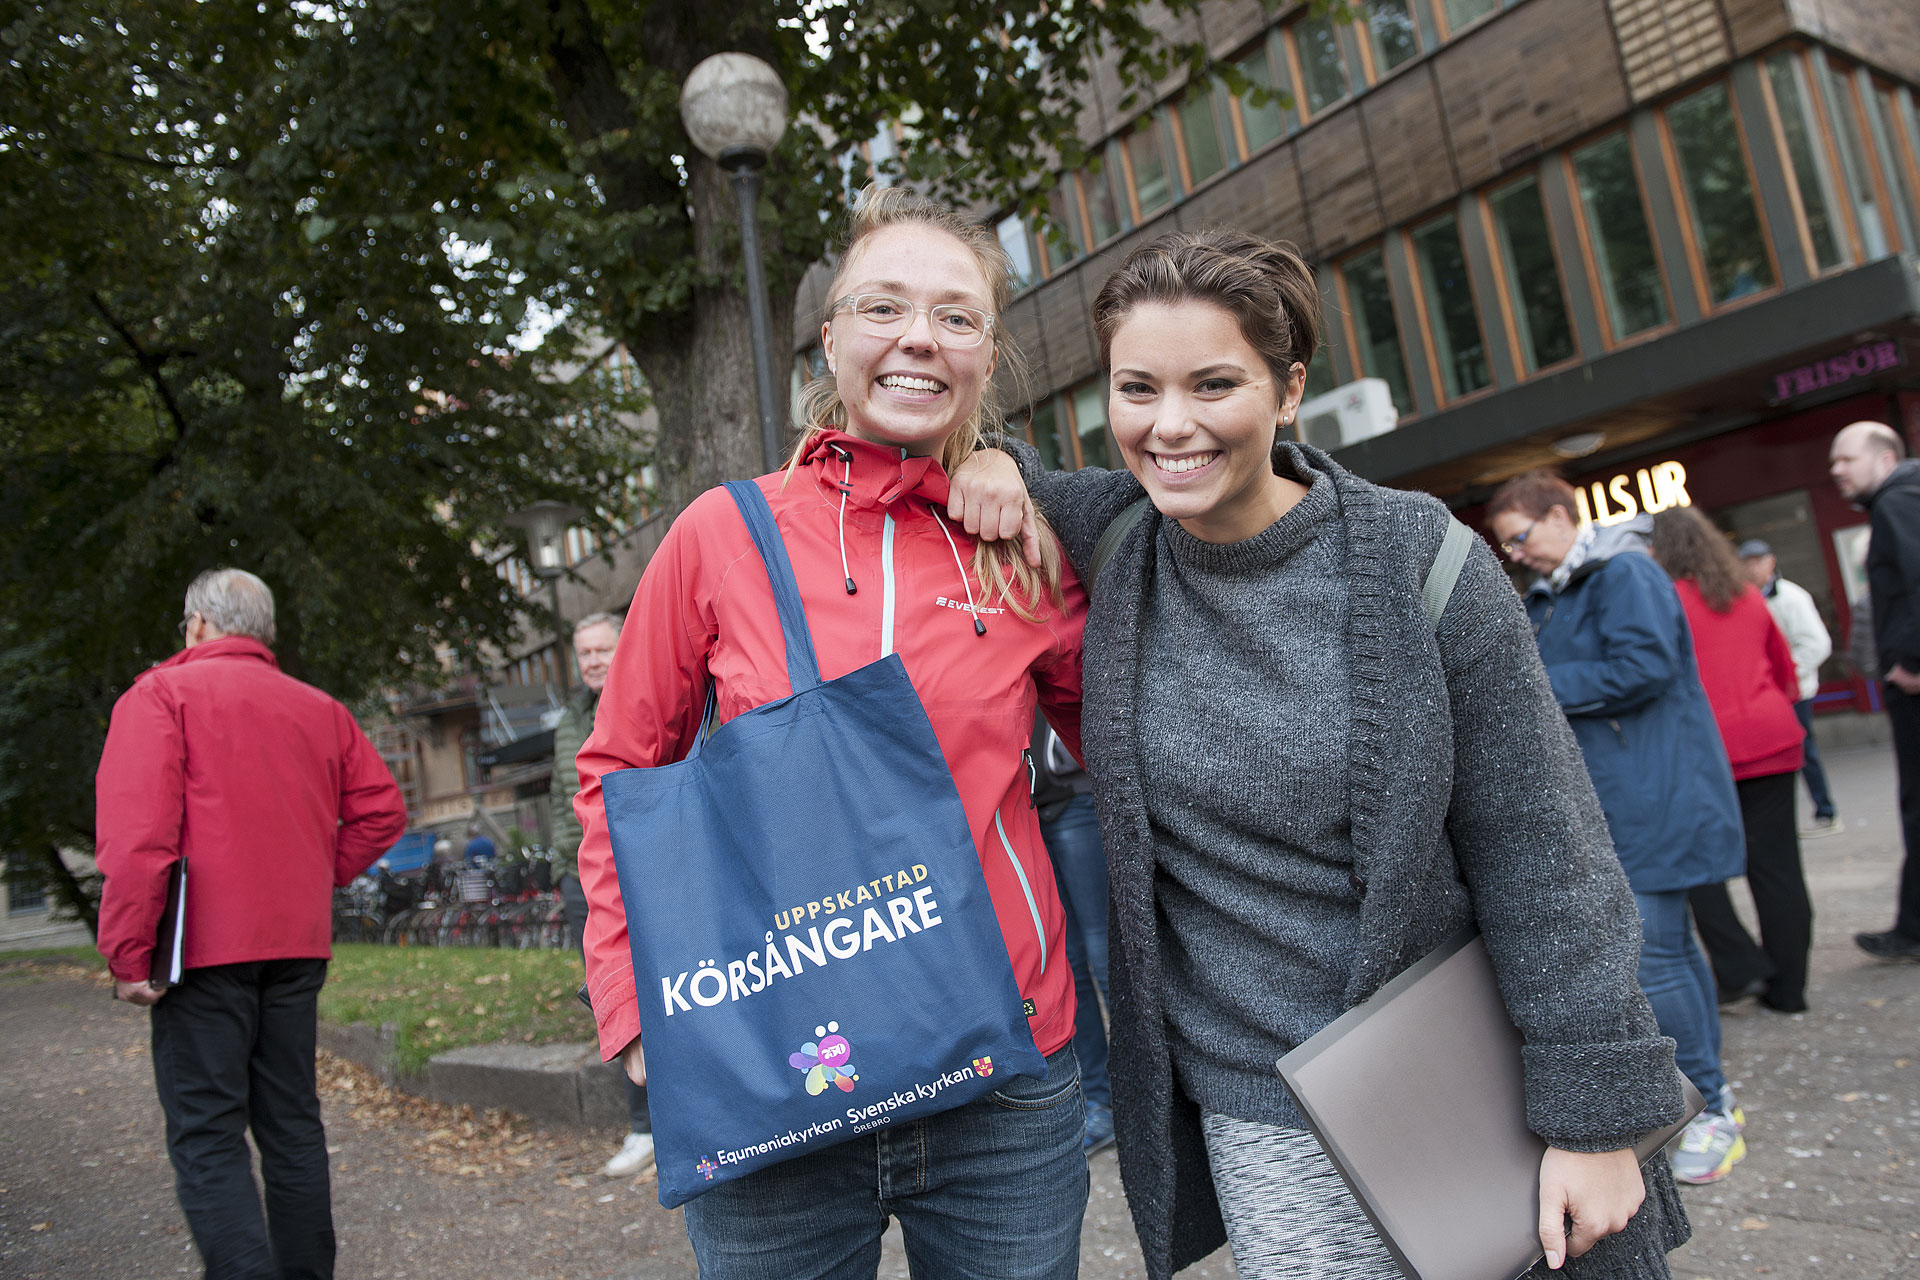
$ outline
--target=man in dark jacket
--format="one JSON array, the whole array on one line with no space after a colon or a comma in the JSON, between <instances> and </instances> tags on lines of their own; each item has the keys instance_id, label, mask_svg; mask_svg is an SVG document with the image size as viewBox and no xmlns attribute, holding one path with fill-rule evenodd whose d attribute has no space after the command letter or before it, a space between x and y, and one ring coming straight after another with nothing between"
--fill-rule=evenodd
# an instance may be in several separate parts
<instances>
[{"instance_id":1,"label":"man in dark jacket","mask_svg":"<svg viewBox=\"0 0 1920 1280\"><path fill-rule=\"evenodd\" d=\"M592 731L600 693L606 683L621 628L621 618L609 613L595 613L578 621L572 638L581 687L568 703L555 727L554 760L550 789L554 877L566 910L570 939L580 948L589 907L578 878L577 854L582 832L572 804L580 786L575 756ZM617 1065L627 1097L631 1130L620 1148L601 1171L607 1177L633 1177L653 1165L653 1141L645 1087L634 1084Z\"/></svg>"},{"instance_id":2,"label":"man in dark jacket","mask_svg":"<svg viewBox=\"0 0 1920 1280\"><path fill-rule=\"evenodd\" d=\"M1689 625L1671 581L1646 552L1646 517L1604 528L1578 521L1573 489L1548 472L1535 472L1507 481L1489 502L1486 522L1508 557L1539 574L1525 600L1552 690L1575 734L1640 913L1643 937L1638 977L1663 1032L1676 1040L1676 1060L1709 1105L1688 1127L1673 1158L1675 1178L1691 1183L1717 1182L1744 1156L1743 1119L1727 1088L1720 1061L1720 1030L1714 981L1692 933L1687 891L1744 874L1744 837L1731 767L1697 671Z\"/></svg>"},{"instance_id":3,"label":"man in dark jacket","mask_svg":"<svg viewBox=\"0 0 1920 1280\"><path fill-rule=\"evenodd\" d=\"M1872 632L1897 764L1905 853L1895 923L1889 931L1856 933L1856 944L1880 959L1920 961L1920 866L1916 866L1915 850L1920 844L1920 462L1905 457L1906 449L1899 435L1884 423L1862 420L1839 431L1830 449L1830 475L1843 497L1868 511L1871 531L1866 568L1872 608Z\"/></svg>"},{"instance_id":4,"label":"man in dark jacket","mask_svg":"<svg viewBox=\"0 0 1920 1280\"><path fill-rule=\"evenodd\" d=\"M335 1251L326 1150L315 1076L317 1000L330 954L332 889L346 885L393 844L406 827L406 809L392 775L344 705L281 672L268 646L274 635L273 597L261 579L238 569L217 569L196 577L185 595L184 650L138 677L114 708L97 779L97 863L105 878L97 937L120 999L151 1008L152 1058L178 1197L209 1277L219 1280L316 1280L333 1275ZM148 980L172 864L187 862L182 976L171 988ZM249 1128L259 1155L266 1209L252 1179Z\"/></svg>"}]
</instances>

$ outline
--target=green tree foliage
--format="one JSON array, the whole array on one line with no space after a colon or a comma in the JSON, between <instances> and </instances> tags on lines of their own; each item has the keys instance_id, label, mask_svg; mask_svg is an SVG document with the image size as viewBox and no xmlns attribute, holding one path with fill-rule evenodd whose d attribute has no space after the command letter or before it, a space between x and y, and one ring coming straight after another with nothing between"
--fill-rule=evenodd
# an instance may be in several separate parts
<instances>
[{"instance_id":1,"label":"green tree foliage","mask_svg":"<svg viewBox=\"0 0 1920 1280\"><path fill-rule=\"evenodd\" d=\"M659 416L652 454L668 506L759 464L736 217L725 177L687 142L678 114L679 85L702 58L732 48L765 57L790 87L792 126L766 171L762 205L776 334L790 331L796 290L868 169L849 149L893 121L907 131L888 173L975 208L1039 211L1052 173L1086 163L1080 130L1090 75L1103 75L1110 119L1166 77L1209 70L1195 0L1162 0L1152 29L1138 0L622 0L349 0L246 4L228 0L44 0L0 18L0 498L0 844L55 868L54 848L91 843L91 776L112 701L141 668L171 651L183 584L198 570L229 561L261 572L280 596L282 665L348 700L507 640L523 607L474 549L500 543L502 515L534 498L557 497L614 519L637 459L602 390L559 376L613 338L633 352ZM546 335L535 353L514 348L532 320Z\"/></svg>"},{"instance_id":2,"label":"green tree foliage","mask_svg":"<svg viewBox=\"0 0 1920 1280\"><path fill-rule=\"evenodd\" d=\"M456 199L472 219L498 215L505 202L421 142L424 121L498 110L525 86L447 83L438 102L377 78L377 65L303 27L281 7L162 2L49 5L0 29L0 246L0 564L0 848L25 853L69 905L83 906L86 888L66 875L53 850L92 843L92 776L112 702L140 670L174 650L183 587L199 570L229 562L258 571L277 591L282 667L349 700L512 636L522 605L476 548L499 543L505 513L548 496L617 515L636 456L599 395L585 412L580 387L552 379L550 361L576 356L564 329L534 359L511 347L525 307L561 296L461 238L471 219L421 216ZM314 192L352 199L361 217L328 227Z\"/></svg>"}]
</instances>

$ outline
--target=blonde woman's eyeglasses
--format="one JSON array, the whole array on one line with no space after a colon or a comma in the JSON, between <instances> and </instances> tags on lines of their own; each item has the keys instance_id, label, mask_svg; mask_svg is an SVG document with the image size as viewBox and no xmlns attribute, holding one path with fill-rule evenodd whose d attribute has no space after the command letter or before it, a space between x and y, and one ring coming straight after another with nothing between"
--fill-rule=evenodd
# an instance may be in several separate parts
<instances>
[{"instance_id":1,"label":"blonde woman's eyeglasses","mask_svg":"<svg viewBox=\"0 0 1920 1280\"><path fill-rule=\"evenodd\" d=\"M835 302L831 309L833 314L849 310L862 328L878 336L896 337L907 331L919 309L913 302L892 295L874 293L846 296ZM944 345L961 348L976 347L994 328L994 317L977 308L958 304L937 304L928 309L932 330L938 341Z\"/></svg>"}]
</instances>

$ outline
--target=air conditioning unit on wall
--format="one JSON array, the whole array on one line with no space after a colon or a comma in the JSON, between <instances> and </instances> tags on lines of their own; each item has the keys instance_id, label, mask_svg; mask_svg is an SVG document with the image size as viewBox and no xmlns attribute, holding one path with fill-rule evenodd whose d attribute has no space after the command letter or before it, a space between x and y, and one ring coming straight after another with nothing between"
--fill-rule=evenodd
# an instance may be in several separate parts
<instances>
[{"instance_id":1,"label":"air conditioning unit on wall","mask_svg":"<svg viewBox=\"0 0 1920 1280\"><path fill-rule=\"evenodd\" d=\"M1330 452L1393 429L1398 417L1386 381L1376 378L1362 378L1303 402L1298 415L1301 439L1307 444Z\"/></svg>"}]
</instances>

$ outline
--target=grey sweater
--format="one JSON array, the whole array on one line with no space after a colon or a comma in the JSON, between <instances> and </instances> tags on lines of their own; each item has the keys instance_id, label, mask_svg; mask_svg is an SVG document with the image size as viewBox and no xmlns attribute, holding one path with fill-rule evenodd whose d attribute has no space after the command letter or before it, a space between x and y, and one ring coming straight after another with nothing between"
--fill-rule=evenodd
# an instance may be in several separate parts
<instances>
[{"instance_id":1,"label":"grey sweater","mask_svg":"<svg viewBox=\"0 0 1920 1280\"><path fill-rule=\"evenodd\" d=\"M1661 1036L1637 982L1638 916L1574 739L1546 681L1522 606L1487 546L1476 542L1437 629L1428 624L1421 589L1449 519L1438 500L1368 484L1311 448L1299 455L1332 481L1347 547L1348 603L1344 633L1324 638L1347 656L1352 701L1346 732L1354 876L1360 887L1359 939L1343 1000L1354 1005L1470 921L1480 928L1510 1013L1522 1033L1529 1127L1552 1144L1570 1150L1612 1150L1683 1114L1672 1041ZM1195 1104L1176 1084L1169 1045L1150 821L1141 781L1159 725L1144 717L1139 699L1146 628L1161 571L1162 520L1152 511L1118 545L1094 590L1085 637L1083 736L1111 872L1113 1077L1122 1174L1149 1276L1163 1278L1219 1247L1225 1238ZM1666 1254L1690 1233L1666 1162L1647 1165L1647 1200L1630 1225L1557 1273L1572 1280L1666 1280ZM1099 535L1142 490L1128 473L1043 471L1030 447L1008 445L1076 567L1084 572ZM1271 778L1247 777L1249 805L1282 803Z\"/></svg>"},{"instance_id":2,"label":"grey sweater","mask_svg":"<svg viewBox=\"0 0 1920 1280\"><path fill-rule=\"evenodd\" d=\"M1357 948L1361 896L1354 886L1346 737L1325 729L1350 720L1349 666L1342 648L1315 639L1344 632L1348 607L1344 537L1332 480L1288 453L1285 473L1311 486L1300 502L1267 529L1244 541L1210 545L1173 522L1162 522L1155 583L1142 640L1143 670L1174 676L1141 682L1141 719L1159 728L1141 741L1143 792L1153 842L1169 1047L1183 1092L1206 1110L1299 1129L1305 1122L1273 1070L1275 1060L1346 1011L1345 990Z\"/></svg>"}]
</instances>

